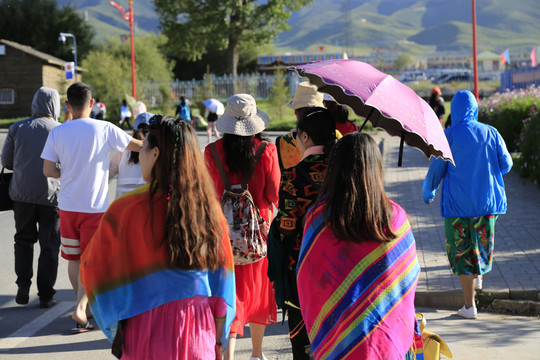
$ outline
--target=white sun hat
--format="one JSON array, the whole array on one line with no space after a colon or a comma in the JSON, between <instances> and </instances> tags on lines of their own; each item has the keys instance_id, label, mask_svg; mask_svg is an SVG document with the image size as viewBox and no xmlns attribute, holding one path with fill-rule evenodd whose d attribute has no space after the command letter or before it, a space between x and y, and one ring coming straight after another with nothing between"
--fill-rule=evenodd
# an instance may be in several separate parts
<instances>
[{"instance_id":1,"label":"white sun hat","mask_svg":"<svg viewBox=\"0 0 540 360\"><path fill-rule=\"evenodd\" d=\"M269 123L269 116L264 112L257 108L255 99L250 94L236 94L228 100L224 114L217 119L216 126L217 130L222 133L231 134L242 136L249 136L257 134L263 131Z\"/></svg>"}]
</instances>

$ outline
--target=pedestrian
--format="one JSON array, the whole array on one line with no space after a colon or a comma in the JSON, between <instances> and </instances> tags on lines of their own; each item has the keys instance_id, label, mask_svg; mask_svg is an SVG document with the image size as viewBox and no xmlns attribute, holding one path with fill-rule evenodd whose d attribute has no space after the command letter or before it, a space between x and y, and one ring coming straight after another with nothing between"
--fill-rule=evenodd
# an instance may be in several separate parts
<instances>
[{"instance_id":1,"label":"pedestrian","mask_svg":"<svg viewBox=\"0 0 540 360\"><path fill-rule=\"evenodd\" d=\"M175 114L176 117L183 120L187 122L196 130L196 128L192 122L191 112L190 110L189 101L185 99L185 97L184 96L180 96L179 100L180 100L178 105L177 106Z\"/></svg>"},{"instance_id":2,"label":"pedestrian","mask_svg":"<svg viewBox=\"0 0 540 360\"><path fill-rule=\"evenodd\" d=\"M141 186L146 183L143 178L141 168L139 161L139 153L137 152L126 150L127 151L114 153L110 161L109 170L109 180L116 179L116 198ZM145 112L138 115L134 122L134 126L133 139L144 140L145 135L148 131L148 121L155 114Z\"/></svg>"},{"instance_id":3,"label":"pedestrian","mask_svg":"<svg viewBox=\"0 0 540 360\"><path fill-rule=\"evenodd\" d=\"M442 93L440 88L436 86L432 89L431 94L428 103L435 113L441 124L442 126L443 122L443 117L445 113L444 98L442 97Z\"/></svg>"},{"instance_id":4,"label":"pedestrian","mask_svg":"<svg viewBox=\"0 0 540 360\"><path fill-rule=\"evenodd\" d=\"M228 100L225 112L217 121L216 126L219 131L225 135L214 143L226 176L231 184L241 184L244 177L255 155L256 151L264 142L261 133L267 125L269 120L268 115L257 108L255 100L250 94L237 94ZM231 327L229 345L225 354L225 359L233 360L237 334L242 337L244 326L249 322L252 344L252 351L251 360L260 360L265 359L262 350L262 346L265 327L271 323L276 323L277 317L277 312L272 285L267 276L268 260L265 256L262 260L244 265L235 265L236 291L236 317ZM254 205L258 208L261 216L269 222L273 216L271 208L277 204L280 173L275 144L268 143L255 167L252 177L248 182L248 188L253 198ZM214 183L217 198L221 201L225 188L209 144L205 150L206 164Z\"/></svg>"},{"instance_id":5,"label":"pedestrian","mask_svg":"<svg viewBox=\"0 0 540 360\"><path fill-rule=\"evenodd\" d=\"M32 117L15 123L10 126L4 144L1 158L3 166L13 171L9 192L13 205L16 232L14 238L16 284L18 288L15 303L23 305L28 303L33 271L34 244L39 241L40 253L38 260L37 277L38 296L41 308L48 308L56 304L54 297L56 292L54 288L57 276L60 241L59 216L57 207L60 184L57 179L48 179L43 175L40 154L51 130L59 125L58 119L61 111L59 94L57 90L41 86L34 96L32 104Z\"/></svg>"},{"instance_id":6,"label":"pedestrian","mask_svg":"<svg viewBox=\"0 0 540 360\"><path fill-rule=\"evenodd\" d=\"M105 103L101 102L100 98L95 98L95 101L93 106L91 115L90 117L95 119L102 120L105 118L106 110Z\"/></svg>"},{"instance_id":7,"label":"pedestrian","mask_svg":"<svg viewBox=\"0 0 540 360\"><path fill-rule=\"evenodd\" d=\"M234 281L232 252L227 230L227 223L216 200L216 195L193 130L185 121L156 115L149 120L149 130L140 153L140 160L143 176L147 184L116 200L107 211L81 262L81 279L91 301L91 306L100 327L112 344L113 354L124 359L221 359L221 353L227 341L229 327L235 315Z\"/></svg>"},{"instance_id":8,"label":"pedestrian","mask_svg":"<svg viewBox=\"0 0 540 360\"><path fill-rule=\"evenodd\" d=\"M219 132L216 127L216 122L218 118L218 115L214 112L207 110L208 111L207 122L207 129L208 143L212 143L212 132L215 132L216 138L218 140L220 136Z\"/></svg>"},{"instance_id":9,"label":"pedestrian","mask_svg":"<svg viewBox=\"0 0 540 360\"><path fill-rule=\"evenodd\" d=\"M384 190L381 157L377 144L370 135L363 133L354 133L345 136L337 142L331 157L324 181L319 192L318 199L305 218L304 232L297 270L298 290L300 306L314 354L315 359L405 359L414 341L416 321L414 302L414 296L420 270L416 254L414 237L405 211L387 197Z\"/></svg>"},{"instance_id":10,"label":"pedestrian","mask_svg":"<svg viewBox=\"0 0 540 360\"><path fill-rule=\"evenodd\" d=\"M353 122L349 120L349 112L348 107L337 103L334 98L330 95L325 93L323 102L325 107L334 115L336 122L336 129L342 134L340 135L345 135L359 130L358 126Z\"/></svg>"},{"instance_id":11,"label":"pedestrian","mask_svg":"<svg viewBox=\"0 0 540 360\"><path fill-rule=\"evenodd\" d=\"M488 125L478 122L478 103L470 91L464 90L456 93L451 103L452 124L445 131L453 156L455 166L437 158L431 164L423 185L423 200L429 204L434 200L435 194L442 179L441 200L441 214L445 222L446 251L452 272L459 275L465 304L458 312L459 316L473 319L477 317L477 309L475 305L475 286L481 289L481 283L477 283L476 278L490 271L492 267L494 240L494 226L499 214L506 214L507 202L502 175L508 173L513 164L512 159L501 136L496 129Z\"/></svg>"},{"instance_id":12,"label":"pedestrian","mask_svg":"<svg viewBox=\"0 0 540 360\"><path fill-rule=\"evenodd\" d=\"M335 130L335 120L329 110L321 107L312 107L300 111L297 128L291 131L292 138L296 140L298 148L303 157L297 165L282 171L281 183L279 193L279 210L272 226L278 233L277 243L274 236L268 241L273 243L271 250L269 244L270 280L275 281L276 297L277 304L287 312L288 316L289 334L293 352L293 360L310 359L310 343L302 317L298 294L296 276L298 257L302 243L302 236L304 229L304 218L308 209L315 202L320 187L324 179L328 163L328 157L336 141Z\"/></svg>"},{"instance_id":13,"label":"pedestrian","mask_svg":"<svg viewBox=\"0 0 540 360\"><path fill-rule=\"evenodd\" d=\"M41 154L44 175L50 178L59 178L62 185L58 197L58 205L60 218L61 256L68 261L68 273L70 281L77 295L77 304L72 316L77 325L71 332L78 333L93 329L86 314L88 300L80 283L79 272L80 258L97 228L103 214L108 206L108 179L109 151L139 151L142 145L141 141L132 138L112 123L88 118L94 103L89 85L77 81L68 88L66 105L73 115L73 119L51 130Z\"/></svg>"},{"instance_id":14,"label":"pedestrian","mask_svg":"<svg viewBox=\"0 0 540 360\"><path fill-rule=\"evenodd\" d=\"M127 125L127 130L132 130L131 123L130 125L130 120L132 116L130 109L127 104L126 100L122 100L122 105L120 111L120 116L121 118L119 122L121 128L124 128L124 123L128 124Z\"/></svg>"},{"instance_id":15,"label":"pedestrian","mask_svg":"<svg viewBox=\"0 0 540 360\"><path fill-rule=\"evenodd\" d=\"M309 83L309 81L303 81L298 84L293 99L288 106L293 109L297 120L302 109L310 107L324 107L323 100L323 94L317 91L317 87ZM292 138L290 132L275 139L275 142L277 147L280 169L286 169L294 166L300 162L302 158L302 155L298 149L296 140Z\"/></svg>"}]
</instances>

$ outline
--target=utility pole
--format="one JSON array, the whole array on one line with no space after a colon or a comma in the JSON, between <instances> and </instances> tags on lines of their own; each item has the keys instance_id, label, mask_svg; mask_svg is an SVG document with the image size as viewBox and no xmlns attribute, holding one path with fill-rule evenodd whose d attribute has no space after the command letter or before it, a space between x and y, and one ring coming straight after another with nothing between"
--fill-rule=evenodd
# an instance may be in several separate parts
<instances>
[{"instance_id":1,"label":"utility pole","mask_svg":"<svg viewBox=\"0 0 540 360\"><path fill-rule=\"evenodd\" d=\"M477 51L477 47L476 24L476 0L472 0L472 24L473 46L473 70L474 92L474 96L479 100L478 77L478 68Z\"/></svg>"}]
</instances>

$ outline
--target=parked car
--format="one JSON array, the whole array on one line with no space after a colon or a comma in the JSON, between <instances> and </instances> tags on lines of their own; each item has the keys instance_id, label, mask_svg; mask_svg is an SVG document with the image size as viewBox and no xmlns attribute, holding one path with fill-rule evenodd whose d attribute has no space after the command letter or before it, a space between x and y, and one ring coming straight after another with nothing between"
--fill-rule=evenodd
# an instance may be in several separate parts
<instances>
[{"instance_id":1,"label":"parked car","mask_svg":"<svg viewBox=\"0 0 540 360\"><path fill-rule=\"evenodd\" d=\"M432 81L433 84L441 84L455 82L467 82L472 80L471 75L467 73L462 73L460 74L444 74L437 78Z\"/></svg>"}]
</instances>

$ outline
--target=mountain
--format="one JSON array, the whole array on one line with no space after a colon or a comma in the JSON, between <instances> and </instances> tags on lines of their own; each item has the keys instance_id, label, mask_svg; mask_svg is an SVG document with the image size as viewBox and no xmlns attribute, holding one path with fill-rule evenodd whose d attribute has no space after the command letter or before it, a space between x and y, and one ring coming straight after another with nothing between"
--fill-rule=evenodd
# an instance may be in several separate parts
<instances>
[{"instance_id":1,"label":"mountain","mask_svg":"<svg viewBox=\"0 0 540 360\"><path fill-rule=\"evenodd\" d=\"M291 51L317 51L321 45L328 51L346 51L359 54L368 52L373 48L395 47L400 50L415 53L430 51L457 51L472 49L471 0L315 0L301 11L292 14L289 23L291 29L280 34L275 41L276 52ZM476 0L478 46L480 50L529 47L540 43L540 28L537 24L540 17L540 7L537 0ZM57 0L60 5L68 4L81 11L95 28L98 42L108 36L116 36L129 34L129 24L120 17L120 13L105 0ZM134 5L136 33L159 32L159 22L151 0L135 0ZM127 0L116 0L118 4L128 8Z\"/></svg>"}]
</instances>

